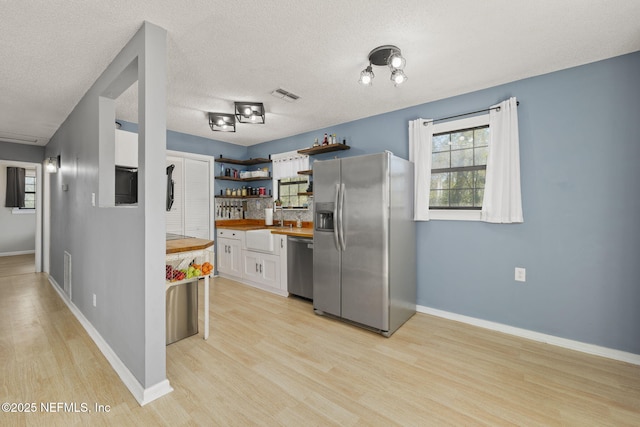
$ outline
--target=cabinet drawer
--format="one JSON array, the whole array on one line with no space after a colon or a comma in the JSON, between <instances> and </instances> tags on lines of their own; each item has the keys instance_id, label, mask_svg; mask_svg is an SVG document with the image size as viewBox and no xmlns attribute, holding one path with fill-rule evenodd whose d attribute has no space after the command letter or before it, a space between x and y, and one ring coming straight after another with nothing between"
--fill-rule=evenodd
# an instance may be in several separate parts
<instances>
[{"instance_id":1,"label":"cabinet drawer","mask_svg":"<svg viewBox=\"0 0 640 427\"><path fill-rule=\"evenodd\" d=\"M216 236L219 238L223 238L239 240L242 242L241 246L244 247L245 239L245 231L230 229L218 229L216 232Z\"/></svg>"}]
</instances>

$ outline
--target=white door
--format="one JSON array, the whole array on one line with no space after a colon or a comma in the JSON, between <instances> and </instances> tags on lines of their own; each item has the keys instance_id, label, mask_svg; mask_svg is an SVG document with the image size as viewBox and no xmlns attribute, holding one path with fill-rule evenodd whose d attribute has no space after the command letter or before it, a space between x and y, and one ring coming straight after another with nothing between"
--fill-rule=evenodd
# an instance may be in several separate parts
<instances>
[{"instance_id":1,"label":"white door","mask_svg":"<svg viewBox=\"0 0 640 427\"><path fill-rule=\"evenodd\" d=\"M177 157L171 157L167 156L166 166L175 165L172 176L174 183L174 201L171 210L166 212L166 232L175 234L184 235L184 206L183 202L184 192L183 188L184 184L183 176L183 158Z\"/></svg>"},{"instance_id":2,"label":"white door","mask_svg":"<svg viewBox=\"0 0 640 427\"><path fill-rule=\"evenodd\" d=\"M209 176L209 162L200 160L184 158L184 209L185 235L198 238L209 239L210 199Z\"/></svg>"}]
</instances>

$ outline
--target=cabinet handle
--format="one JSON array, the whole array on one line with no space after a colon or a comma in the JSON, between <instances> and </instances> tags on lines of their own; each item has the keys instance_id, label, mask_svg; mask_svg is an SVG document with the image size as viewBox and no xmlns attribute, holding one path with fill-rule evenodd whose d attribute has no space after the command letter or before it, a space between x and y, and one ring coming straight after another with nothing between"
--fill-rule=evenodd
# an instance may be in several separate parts
<instances>
[{"instance_id":1,"label":"cabinet handle","mask_svg":"<svg viewBox=\"0 0 640 427\"><path fill-rule=\"evenodd\" d=\"M281 248L283 248L283 241L282 237L280 242Z\"/></svg>"},{"instance_id":2,"label":"cabinet handle","mask_svg":"<svg viewBox=\"0 0 640 427\"><path fill-rule=\"evenodd\" d=\"M256 272L258 272L258 264L255 265L256 269Z\"/></svg>"},{"instance_id":3,"label":"cabinet handle","mask_svg":"<svg viewBox=\"0 0 640 427\"><path fill-rule=\"evenodd\" d=\"M260 270L259 268L261 274L262 272L262 264L260 264Z\"/></svg>"}]
</instances>

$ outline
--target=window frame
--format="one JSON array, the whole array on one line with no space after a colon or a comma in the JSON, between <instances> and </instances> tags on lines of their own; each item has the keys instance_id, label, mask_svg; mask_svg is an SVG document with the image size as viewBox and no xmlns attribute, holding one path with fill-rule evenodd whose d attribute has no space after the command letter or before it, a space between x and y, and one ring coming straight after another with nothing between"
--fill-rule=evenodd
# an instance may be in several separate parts
<instances>
[{"instance_id":1,"label":"window frame","mask_svg":"<svg viewBox=\"0 0 640 427\"><path fill-rule=\"evenodd\" d=\"M278 192L278 200L282 201L281 185L294 185L305 184L309 187L309 176L299 175L296 177L282 177L277 180ZM287 210L307 210L309 209L308 205L306 208L303 206L289 207L285 207L283 202L283 208ZM294 179L292 178L299 179L299 181L282 183L282 179Z\"/></svg>"},{"instance_id":2,"label":"window frame","mask_svg":"<svg viewBox=\"0 0 640 427\"><path fill-rule=\"evenodd\" d=\"M488 112L477 116L433 124L433 135L451 132L478 127L489 126L489 122L490 118ZM469 209L461 208L451 209L433 208L429 207L429 219L434 220L450 220L473 221L481 221L481 209Z\"/></svg>"}]
</instances>

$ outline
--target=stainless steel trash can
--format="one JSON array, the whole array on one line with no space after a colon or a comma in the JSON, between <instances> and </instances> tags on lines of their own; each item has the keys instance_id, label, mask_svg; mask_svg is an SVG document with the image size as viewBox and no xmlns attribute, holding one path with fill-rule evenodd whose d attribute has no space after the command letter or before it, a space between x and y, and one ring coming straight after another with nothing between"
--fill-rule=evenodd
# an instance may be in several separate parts
<instances>
[{"instance_id":1,"label":"stainless steel trash can","mask_svg":"<svg viewBox=\"0 0 640 427\"><path fill-rule=\"evenodd\" d=\"M198 333L198 279L169 287L166 296L166 344L168 345L187 337Z\"/></svg>"}]
</instances>

